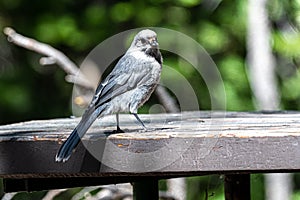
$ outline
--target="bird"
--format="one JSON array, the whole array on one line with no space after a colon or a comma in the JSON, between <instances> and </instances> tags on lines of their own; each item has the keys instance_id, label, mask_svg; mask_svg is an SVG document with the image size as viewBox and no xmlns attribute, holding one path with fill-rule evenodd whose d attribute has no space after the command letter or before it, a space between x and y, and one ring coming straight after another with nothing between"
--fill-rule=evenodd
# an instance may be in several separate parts
<instances>
[{"instance_id":1,"label":"bird","mask_svg":"<svg viewBox=\"0 0 300 200\"><path fill-rule=\"evenodd\" d=\"M136 34L130 46L124 55L119 60L112 70L103 81L99 83L91 102L85 111L79 123L64 143L62 144L55 157L55 162L66 162L75 150L81 139L96 119L109 115L114 114L116 115L117 132L123 132L119 126L119 113L132 113L145 130L146 128L143 122L139 117L137 113L139 107L140 107L148 100L158 84L159 83L162 69L163 58L159 49L159 44L157 39L157 35L153 30L145 29Z\"/></svg>"}]
</instances>

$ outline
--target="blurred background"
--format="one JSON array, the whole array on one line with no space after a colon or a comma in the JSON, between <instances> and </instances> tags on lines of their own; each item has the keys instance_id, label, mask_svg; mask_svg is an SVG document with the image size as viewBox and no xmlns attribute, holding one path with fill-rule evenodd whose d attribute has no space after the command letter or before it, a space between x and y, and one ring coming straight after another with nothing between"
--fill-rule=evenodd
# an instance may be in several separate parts
<instances>
[{"instance_id":1,"label":"blurred background","mask_svg":"<svg viewBox=\"0 0 300 200\"><path fill-rule=\"evenodd\" d=\"M153 26L173 29L186 34L201 44L214 60L221 74L226 94L226 109L230 111L277 110L300 110L300 74L298 69L300 65L300 0L281 1L277 0L256 2L252 0L247 1L229 0L181 0L111 1L33 0L29 1L13 0L0 0L0 125L4 124L37 119L44 119L70 117L72 115L71 102L73 85L65 82L65 72L55 65L43 66L39 64L40 55L9 43L2 31L4 27L8 26L12 27L21 34L51 45L65 53L72 60L79 65L91 50L102 41L115 34L132 28ZM223 199L223 176L218 176L186 178L186 195L184 199L192 200L201 199ZM186 63L171 54L164 56L164 64L171 66L186 77L193 86L197 96L201 110L210 110L210 98L205 85L197 72L184 67ZM252 200L272 199L266 191L265 186L270 177L259 175L252 175ZM300 198L300 177L297 173L284 178L289 181L288 194L289 198L295 200ZM12 199L42 199L46 192L19 193ZM69 199L83 188L75 188L61 193L54 199ZM150 102L143 106L141 112L146 112L156 100L154 96ZM160 185L162 190L168 188L163 180ZM264 89L262 97L259 85Z\"/></svg>"}]
</instances>

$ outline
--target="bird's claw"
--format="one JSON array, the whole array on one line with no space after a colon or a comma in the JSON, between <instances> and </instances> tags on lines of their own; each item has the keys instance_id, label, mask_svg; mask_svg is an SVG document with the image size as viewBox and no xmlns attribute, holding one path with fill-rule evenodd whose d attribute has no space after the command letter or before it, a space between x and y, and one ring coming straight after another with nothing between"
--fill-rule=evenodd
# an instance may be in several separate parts
<instances>
[{"instance_id":1,"label":"bird's claw","mask_svg":"<svg viewBox=\"0 0 300 200\"><path fill-rule=\"evenodd\" d=\"M112 132L114 133L126 133L118 126L117 125L117 129Z\"/></svg>"}]
</instances>

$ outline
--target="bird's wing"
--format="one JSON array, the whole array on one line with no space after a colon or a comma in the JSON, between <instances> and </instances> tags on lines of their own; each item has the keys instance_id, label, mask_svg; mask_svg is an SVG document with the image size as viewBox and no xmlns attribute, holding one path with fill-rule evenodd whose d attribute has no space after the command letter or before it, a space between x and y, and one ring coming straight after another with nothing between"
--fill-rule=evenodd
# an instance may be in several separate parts
<instances>
[{"instance_id":1,"label":"bird's wing","mask_svg":"<svg viewBox=\"0 0 300 200\"><path fill-rule=\"evenodd\" d=\"M97 107L102 105L111 99L130 90L131 90L140 84L141 80L144 80L144 78L147 74L144 73L145 67L142 66L148 63L140 62L134 57L130 55L126 55L122 57L113 70L102 83L100 83L96 91L96 93L92 102L92 105Z\"/></svg>"}]
</instances>

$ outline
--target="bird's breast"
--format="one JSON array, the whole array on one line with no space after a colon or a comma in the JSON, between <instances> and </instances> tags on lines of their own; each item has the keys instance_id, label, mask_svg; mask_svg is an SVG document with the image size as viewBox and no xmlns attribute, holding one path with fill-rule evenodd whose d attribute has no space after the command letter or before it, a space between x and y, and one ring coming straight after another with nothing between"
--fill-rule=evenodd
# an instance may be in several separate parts
<instances>
[{"instance_id":1,"label":"bird's breast","mask_svg":"<svg viewBox=\"0 0 300 200\"><path fill-rule=\"evenodd\" d=\"M136 60L140 62L143 61L152 62L156 62L155 58L148 55L144 52L142 51L140 51L136 50L138 51L134 51L130 54L136 59L138 59Z\"/></svg>"}]
</instances>

